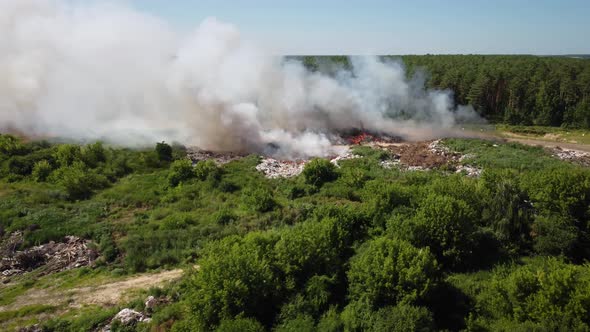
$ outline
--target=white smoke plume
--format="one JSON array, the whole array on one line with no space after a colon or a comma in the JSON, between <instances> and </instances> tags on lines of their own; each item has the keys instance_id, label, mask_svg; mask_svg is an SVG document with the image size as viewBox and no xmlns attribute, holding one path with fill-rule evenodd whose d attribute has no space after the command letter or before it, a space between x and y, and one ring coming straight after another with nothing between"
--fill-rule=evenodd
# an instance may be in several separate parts
<instances>
[{"instance_id":1,"label":"white smoke plume","mask_svg":"<svg viewBox=\"0 0 590 332\"><path fill-rule=\"evenodd\" d=\"M469 108L454 106L450 92L425 89L421 78L407 80L402 63L370 57L352 58L352 70L342 69L331 75L307 71L300 62L269 55L242 37L235 27L212 18L204 21L188 36L181 36L160 19L119 5L74 5L64 0L1 0L0 5L0 130L9 128L37 135L68 137L79 139L99 139L126 145L149 144L159 140L175 141L212 150L265 152L272 146L273 153L289 157L322 156L333 152L332 138L337 132L355 127L415 139L436 137L454 125L458 115L464 117L476 114Z\"/></svg>"}]
</instances>

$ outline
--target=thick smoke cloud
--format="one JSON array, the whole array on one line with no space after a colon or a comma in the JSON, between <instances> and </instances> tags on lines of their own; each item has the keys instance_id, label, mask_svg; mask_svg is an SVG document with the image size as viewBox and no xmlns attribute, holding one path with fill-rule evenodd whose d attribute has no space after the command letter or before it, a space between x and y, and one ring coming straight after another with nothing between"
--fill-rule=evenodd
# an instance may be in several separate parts
<instances>
[{"instance_id":1,"label":"thick smoke cloud","mask_svg":"<svg viewBox=\"0 0 590 332\"><path fill-rule=\"evenodd\" d=\"M1 0L0 8L0 129L14 129L38 135L68 137L79 139L100 139L125 145L151 144L160 140L175 141L208 149L273 153L289 157L325 155L333 152L333 136L340 131L355 127L397 135L410 139L431 138L442 134L460 118L475 116L470 108L454 106L450 92L424 89L424 80L419 77L407 80L402 63L370 57L353 58L351 70L337 70L330 75L307 71L299 62L269 55L242 38L235 27L212 18L204 21L188 36L181 36L159 19L124 7L109 5L76 6L64 1L52 0Z\"/></svg>"}]
</instances>

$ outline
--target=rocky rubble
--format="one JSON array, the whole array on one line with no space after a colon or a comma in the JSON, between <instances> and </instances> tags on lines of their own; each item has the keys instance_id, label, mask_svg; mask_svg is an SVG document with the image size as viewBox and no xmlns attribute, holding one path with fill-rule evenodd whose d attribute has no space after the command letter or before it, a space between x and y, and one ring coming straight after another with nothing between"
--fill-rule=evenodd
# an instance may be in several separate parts
<instances>
[{"instance_id":1,"label":"rocky rubble","mask_svg":"<svg viewBox=\"0 0 590 332\"><path fill-rule=\"evenodd\" d=\"M5 249L0 262L0 270L2 278L4 278L30 271L42 266L45 267L40 275L43 275L90 265L95 261L98 256L97 251L89 247L89 241L73 236L66 236L62 242L57 243L53 241L43 245L37 246L21 251L16 251L16 246L12 246L12 251ZM8 242L14 244L12 241L18 241L19 233L15 233L9 238ZM22 244L22 234L20 234L20 240Z\"/></svg>"}]
</instances>

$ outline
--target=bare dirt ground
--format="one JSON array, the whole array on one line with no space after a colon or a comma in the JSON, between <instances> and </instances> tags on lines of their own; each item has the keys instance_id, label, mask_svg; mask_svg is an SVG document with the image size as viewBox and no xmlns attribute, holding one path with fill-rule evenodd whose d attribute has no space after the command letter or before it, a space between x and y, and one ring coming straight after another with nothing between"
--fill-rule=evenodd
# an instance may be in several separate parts
<instances>
[{"instance_id":1,"label":"bare dirt ground","mask_svg":"<svg viewBox=\"0 0 590 332\"><path fill-rule=\"evenodd\" d=\"M136 291L160 285L180 278L183 272L181 269L176 269L152 274L144 274L133 276L127 279L104 283L99 285L75 288L63 290L53 288L43 289L32 288L22 295L17 298L16 301L6 306L0 306L0 312L6 311L17 310L25 306L34 305L51 305L56 306L67 305L74 308L80 307L84 305L98 305L105 306L114 305L123 301L131 294Z\"/></svg>"}]
</instances>

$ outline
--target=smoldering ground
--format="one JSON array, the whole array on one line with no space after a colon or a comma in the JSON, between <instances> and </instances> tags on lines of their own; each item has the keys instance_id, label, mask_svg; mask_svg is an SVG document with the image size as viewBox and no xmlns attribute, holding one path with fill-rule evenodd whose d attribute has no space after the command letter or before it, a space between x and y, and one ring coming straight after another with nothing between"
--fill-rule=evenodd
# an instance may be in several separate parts
<instances>
[{"instance_id":1,"label":"smoldering ground","mask_svg":"<svg viewBox=\"0 0 590 332\"><path fill-rule=\"evenodd\" d=\"M358 128L400 136L409 139L429 139L448 134L458 120L478 119L471 107L453 105L451 92L426 89L421 75L408 79L401 62L371 57L353 57L349 69L335 69L330 75L309 71L298 61L269 55L241 36L236 27L212 18L206 19L188 36L179 34L162 20L120 5L78 5L58 0L3 0L0 4L0 128L12 128L31 134L89 140L98 139L129 146L147 144L162 140L175 141L212 150L229 151L265 152L272 143L273 153L286 157L322 156L332 153L334 137L343 130Z\"/></svg>"}]
</instances>

